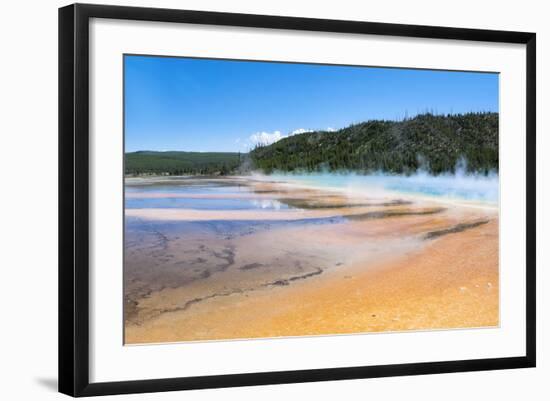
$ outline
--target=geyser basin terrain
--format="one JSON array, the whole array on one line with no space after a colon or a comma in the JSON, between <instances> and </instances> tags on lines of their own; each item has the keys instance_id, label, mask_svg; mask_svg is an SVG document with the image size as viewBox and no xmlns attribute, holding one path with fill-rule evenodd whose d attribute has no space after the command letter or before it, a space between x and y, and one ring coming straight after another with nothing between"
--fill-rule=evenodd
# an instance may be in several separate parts
<instances>
[{"instance_id":1,"label":"geyser basin terrain","mask_svg":"<svg viewBox=\"0 0 550 401\"><path fill-rule=\"evenodd\" d=\"M202 178L127 178L124 282L125 304L125 340L127 344L158 342L353 333L397 330L442 329L498 325L498 208L491 198L493 177L464 177L454 179L471 182L490 193L463 201L452 188L465 188L449 176L431 179L411 192L403 183L413 183L421 177L310 175L306 176L257 176ZM434 185L447 188L444 196L431 190Z\"/></svg>"}]
</instances>

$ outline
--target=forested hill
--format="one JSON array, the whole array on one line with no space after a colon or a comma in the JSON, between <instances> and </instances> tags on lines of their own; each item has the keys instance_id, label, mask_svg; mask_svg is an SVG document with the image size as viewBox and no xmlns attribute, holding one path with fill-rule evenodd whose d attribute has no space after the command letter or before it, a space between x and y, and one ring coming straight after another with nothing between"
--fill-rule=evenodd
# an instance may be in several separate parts
<instances>
[{"instance_id":1,"label":"forested hill","mask_svg":"<svg viewBox=\"0 0 550 401\"><path fill-rule=\"evenodd\" d=\"M167 152L145 151L138 151L125 154L125 175L136 175L151 174L160 175L164 174L175 175L180 175L193 174L191 175L227 174L238 168L241 163L241 154L236 152L193 152L171 151Z\"/></svg>"},{"instance_id":2,"label":"forested hill","mask_svg":"<svg viewBox=\"0 0 550 401\"><path fill-rule=\"evenodd\" d=\"M260 146L250 152L249 156L255 168L260 169L267 173L275 171L329 171L348 170L360 172L379 171L391 173L412 173L421 167L434 174L453 172L461 159L467 160L467 171L487 173L492 170L498 171L498 113L470 113L457 115L441 115L425 114L401 121L386 121L374 120L352 125L334 132L319 131L305 133L287 137L269 146Z\"/></svg>"}]
</instances>

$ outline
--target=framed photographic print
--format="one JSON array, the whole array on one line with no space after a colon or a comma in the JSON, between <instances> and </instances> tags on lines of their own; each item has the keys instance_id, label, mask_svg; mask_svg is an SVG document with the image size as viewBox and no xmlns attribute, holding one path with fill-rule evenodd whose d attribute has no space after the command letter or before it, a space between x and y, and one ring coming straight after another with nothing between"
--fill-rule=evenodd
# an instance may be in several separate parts
<instances>
[{"instance_id":1,"label":"framed photographic print","mask_svg":"<svg viewBox=\"0 0 550 401\"><path fill-rule=\"evenodd\" d=\"M72 396L82 396L533 367L535 363L535 33L530 33L194 11L76 4L59 9L59 390Z\"/></svg>"}]
</instances>

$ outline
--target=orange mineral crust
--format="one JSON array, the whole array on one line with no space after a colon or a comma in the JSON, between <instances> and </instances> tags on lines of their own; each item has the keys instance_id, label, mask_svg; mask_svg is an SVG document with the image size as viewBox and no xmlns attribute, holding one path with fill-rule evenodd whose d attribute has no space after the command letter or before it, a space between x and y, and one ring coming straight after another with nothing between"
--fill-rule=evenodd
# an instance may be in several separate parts
<instances>
[{"instance_id":1,"label":"orange mineral crust","mask_svg":"<svg viewBox=\"0 0 550 401\"><path fill-rule=\"evenodd\" d=\"M256 192L263 203L267 194L271 194L272 201L293 207L238 211L167 209L130 209L126 216L163 228L168 223L166 231L127 233L125 256L125 344L238 339L266 337L325 335L392 331L491 327L499 325L499 232L498 209L482 205L409 198L345 195L326 190L307 190L275 183L240 181L251 190L248 194L232 198L249 200ZM261 218L261 223L249 224Z\"/></svg>"}]
</instances>

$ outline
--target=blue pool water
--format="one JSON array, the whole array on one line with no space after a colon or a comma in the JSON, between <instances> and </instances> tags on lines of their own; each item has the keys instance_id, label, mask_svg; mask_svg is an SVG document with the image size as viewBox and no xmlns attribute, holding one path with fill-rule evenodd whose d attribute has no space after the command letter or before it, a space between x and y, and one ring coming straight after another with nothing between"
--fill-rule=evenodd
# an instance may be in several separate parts
<instances>
[{"instance_id":1,"label":"blue pool water","mask_svg":"<svg viewBox=\"0 0 550 401\"><path fill-rule=\"evenodd\" d=\"M191 180L187 182L180 180L177 181L147 185L127 185L125 191L127 195L125 199L125 208L130 209L156 208L208 210L284 210L292 207L275 199L269 199L255 196L249 186L228 184L222 181L198 180ZM232 197L232 195L242 196L243 195L250 195L246 197ZM156 194L160 197L148 197ZM139 194L146 195L140 198Z\"/></svg>"},{"instance_id":2,"label":"blue pool water","mask_svg":"<svg viewBox=\"0 0 550 401\"><path fill-rule=\"evenodd\" d=\"M290 208L290 206L276 200L266 199L235 199L227 198L219 199L197 198L171 198L126 198L125 205L127 209L156 208L174 208L185 209L208 210L281 210Z\"/></svg>"},{"instance_id":3,"label":"blue pool water","mask_svg":"<svg viewBox=\"0 0 550 401\"><path fill-rule=\"evenodd\" d=\"M271 179L283 181L292 181L321 188L334 188L348 190L352 192L363 192L367 195L374 192L379 191L430 196L444 198L483 202L493 204L497 204L499 200L499 178L497 174L481 175L459 173L453 174L444 174L435 176L424 173L418 173L410 176L381 174L364 175L350 174L332 174L278 175L269 176Z\"/></svg>"}]
</instances>

